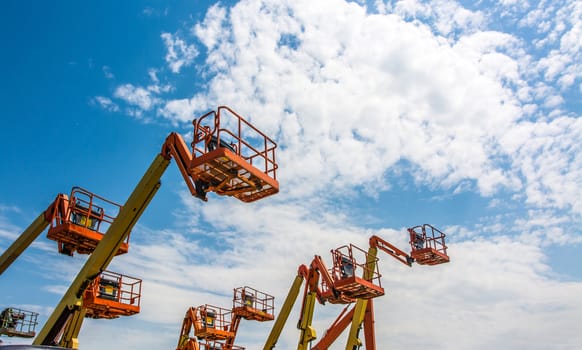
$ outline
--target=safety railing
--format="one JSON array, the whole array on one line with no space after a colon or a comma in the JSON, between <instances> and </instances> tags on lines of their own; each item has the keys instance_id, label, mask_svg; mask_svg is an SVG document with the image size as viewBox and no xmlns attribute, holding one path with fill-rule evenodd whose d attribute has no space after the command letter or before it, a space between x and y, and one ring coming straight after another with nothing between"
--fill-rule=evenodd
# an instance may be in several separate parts
<instances>
[{"instance_id":1,"label":"safety railing","mask_svg":"<svg viewBox=\"0 0 582 350\"><path fill-rule=\"evenodd\" d=\"M445 243L445 234L436 228L428 224L425 224L417 226L408 229L410 236L410 244L413 252L417 250L429 248L433 249L442 254L446 255L447 247Z\"/></svg>"},{"instance_id":2,"label":"safety railing","mask_svg":"<svg viewBox=\"0 0 582 350\"><path fill-rule=\"evenodd\" d=\"M194 139L192 143L193 154L193 158L199 157L220 147L226 148L275 180L278 166L276 162L275 151L277 146L275 142L247 121L241 116L228 107L224 106L220 106L217 111L211 111L198 118L193 121L194 129Z\"/></svg>"},{"instance_id":3,"label":"safety railing","mask_svg":"<svg viewBox=\"0 0 582 350\"><path fill-rule=\"evenodd\" d=\"M88 309L90 314L94 314L94 318L108 317L111 315L101 315L102 310L102 305L108 305L104 310L107 314L114 311L115 316L126 314L132 314L139 310L141 301L141 292L142 280L137 278L109 271L104 271L96 278L92 282L86 290L84 294L84 307Z\"/></svg>"},{"instance_id":4,"label":"safety railing","mask_svg":"<svg viewBox=\"0 0 582 350\"><path fill-rule=\"evenodd\" d=\"M366 251L352 244L343 246L331 251L334 265L330 270L331 274L337 281L353 277L360 277L377 286L381 286L380 278L382 278L377 265L378 258L371 259Z\"/></svg>"},{"instance_id":5,"label":"safety railing","mask_svg":"<svg viewBox=\"0 0 582 350\"><path fill-rule=\"evenodd\" d=\"M10 336L31 337L35 337L35 329L38 322L38 313L21 309L19 308L9 307L4 309L0 314L0 334Z\"/></svg>"},{"instance_id":6,"label":"safety railing","mask_svg":"<svg viewBox=\"0 0 582 350\"><path fill-rule=\"evenodd\" d=\"M209 340L213 340L214 334L225 335L229 330L232 320L232 315L231 311L223 308L207 304L196 307L197 318L198 322L195 325L195 335Z\"/></svg>"},{"instance_id":7,"label":"safety railing","mask_svg":"<svg viewBox=\"0 0 582 350\"><path fill-rule=\"evenodd\" d=\"M72 190L69 203L68 220L77 225L102 233L106 232L109 227L113 222L121 209L121 205L97 195L79 187L74 187Z\"/></svg>"},{"instance_id":8,"label":"safety railing","mask_svg":"<svg viewBox=\"0 0 582 350\"><path fill-rule=\"evenodd\" d=\"M245 318L251 318L261 320L274 319L274 296L270 295L247 286L234 289L233 308L233 312Z\"/></svg>"}]
</instances>

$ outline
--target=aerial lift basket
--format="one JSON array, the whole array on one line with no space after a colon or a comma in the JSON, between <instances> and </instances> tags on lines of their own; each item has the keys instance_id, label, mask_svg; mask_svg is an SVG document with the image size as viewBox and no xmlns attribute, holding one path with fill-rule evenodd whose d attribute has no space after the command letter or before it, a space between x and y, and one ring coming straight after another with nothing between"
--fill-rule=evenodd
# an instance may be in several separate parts
<instances>
[{"instance_id":1,"label":"aerial lift basket","mask_svg":"<svg viewBox=\"0 0 582 350\"><path fill-rule=\"evenodd\" d=\"M115 203L79 187L74 187L68 200L64 197L57 203L53 206L53 210L51 224L47 234L47 238L58 242L59 253L71 255L76 251L80 254L88 254L92 253L103 236L116 217L120 210L121 206ZM129 233L126 238L116 253L116 255L127 253L128 249Z\"/></svg>"},{"instance_id":2,"label":"aerial lift basket","mask_svg":"<svg viewBox=\"0 0 582 350\"><path fill-rule=\"evenodd\" d=\"M247 320L254 320L262 322L274 320L274 297L247 286L234 289L233 307L233 313Z\"/></svg>"},{"instance_id":3,"label":"aerial lift basket","mask_svg":"<svg viewBox=\"0 0 582 350\"><path fill-rule=\"evenodd\" d=\"M219 307L206 304L196 308L196 320L194 323L194 333L197 338L209 341L224 340L235 336L234 332L229 331L232 320L232 311Z\"/></svg>"},{"instance_id":4,"label":"aerial lift basket","mask_svg":"<svg viewBox=\"0 0 582 350\"><path fill-rule=\"evenodd\" d=\"M39 314L35 312L23 310L18 308L8 307L3 310L0 314L0 335L6 335L10 337L16 336L18 337L31 338L36 335L35 330L36 326L38 323L37 319Z\"/></svg>"},{"instance_id":5,"label":"aerial lift basket","mask_svg":"<svg viewBox=\"0 0 582 350\"><path fill-rule=\"evenodd\" d=\"M112 319L121 316L128 316L140 313L141 289L142 280L128 276L109 271L104 271L96 278L92 282L83 293L83 306L86 310L85 317L89 318L104 319Z\"/></svg>"},{"instance_id":6,"label":"aerial lift basket","mask_svg":"<svg viewBox=\"0 0 582 350\"><path fill-rule=\"evenodd\" d=\"M236 113L226 106L221 106L216 111L212 111L193 121L194 129L194 139L192 143L193 155L189 170L201 198L206 192L213 191L220 195L229 195L237 198L244 202L251 202L279 192L279 184L276 178L277 165L275 155L276 143Z\"/></svg>"},{"instance_id":7,"label":"aerial lift basket","mask_svg":"<svg viewBox=\"0 0 582 350\"><path fill-rule=\"evenodd\" d=\"M384 295L384 290L381 285L380 278L381 276L378 269L377 258L371 258L367 252L352 244L336 248L338 249L332 250L333 263L334 265L330 272L334 279L333 289L342 292L344 296L354 299L369 299ZM329 299L332 304L334 299Z\"/></svg>"},{"instance_id":8,"label":"aerial lift basket","mask_svg":"<svg viewBox=\"0 0 582 350\"><path fill-rule=\"evenodd\" d=\"M409 228L408 230L410 237L410 243L412 250L410 255L419 265L435 265L449 262L449 257L446 252L447 248L445 241L445 234L429 224L425 224Z\"/></svg>"}]
</instances>

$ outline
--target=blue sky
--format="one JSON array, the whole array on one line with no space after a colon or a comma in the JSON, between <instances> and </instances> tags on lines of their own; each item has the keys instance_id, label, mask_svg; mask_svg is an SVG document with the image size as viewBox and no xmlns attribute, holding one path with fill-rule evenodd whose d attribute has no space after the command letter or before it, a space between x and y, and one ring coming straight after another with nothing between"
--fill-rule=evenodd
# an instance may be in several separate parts
<instances>
[{"instance_id":1,"label":"blue sky","mask_svg":"<svg viewBox=\"0 0 582 350\"><path fill-rule=\"evenodd\" d=\"M4 250L58 195L77 185L123 204L172 130L191 138L191 120L222 104L234 108L277 142L281 193L251 205L210 194L207 204L191 198L174 164L162 178L162 187L132 233L130 253L115 259L110 269L144 279L144 298L140 315L116 320L86 320L80 338L82 349L91 350L107 346L172 348L176 342L186 308L204 303L229 306L232 288L247 284L274 295L279 306L299 265L309 263L315 253L329 260L329 250L351 242L363 247L374 233L406 249L405 228L429 222L449 234L451 263L443 267L405 269L384 256L379 265L388 294L376 301L378 344L388 347L463 349L581 348L582 336L569 325L582 322L579 296L582 291L581 253L582 175L582 76L582 5L575 1L353 1L238 1L58 2L7 1L1 5L0 104L3 108L0 138L4 166L0 178L0 250ZM0 306L19 306L38 311L42 324L87 257L65 257L44 234L0 278ZM271 325L243 323L237 343L249 349L261 347ZM317 307L314 324L320 336L340 311L332 306ZM297 341L294 312L278 346L292 349ZM421 313L427 338L413 337Z\"/></svg>"}]
</instances>

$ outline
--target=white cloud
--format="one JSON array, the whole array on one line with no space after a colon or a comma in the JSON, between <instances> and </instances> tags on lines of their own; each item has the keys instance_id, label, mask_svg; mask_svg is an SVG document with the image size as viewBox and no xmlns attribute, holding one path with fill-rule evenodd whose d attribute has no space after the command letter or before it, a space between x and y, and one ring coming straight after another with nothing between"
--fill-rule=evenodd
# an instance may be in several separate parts
<instances>
[{"instance_id":1,"label":"white cloud","mask_svg":"<svg viewBox=\"0 0 582 350\"><path fill-rule=\"evenodd\" d=\"M224 26L226 10L217 6L210 10L206 19L194 28L197 33L209 33L207 68L219 73L210 81L208 93L167 103L162 116L182 121L198 109L191 100L209 101L208 104L229 104L269 134L279 133L276 139L286 148L281 151L281 176L297 196L303 196L326 183L333 188L375 184L386 189L384 173L402 159L411 161L416 179L422 182L450 188L467 179L474 181L482 194L491 195L503 187L519 189L526 178L505 168L506 160L522 163L501 146L507 138L506 132L519 128L519 118L537 111L532 98L542 101L545 108L556 108L565 101L552 87L544 84L529 86L524 69L531 61L518 38L508 34L489 31L474 32L482 23L467 28L453 46L434 35L426 26L405 22L394 16L368 15L354 4L336 2L326 14L337 19L332 23L323 20L319 7L268 3L244 2L229 10L232 27ZM404 1L401 6L418 11L428 5ZM431 11L442 12L449 8L439 3ZM302 168L289 168L286 164L303 164ZM292 38L292 46L280 38ZM564 148L564 157L570 157L570 151ZM256 12L264 11L258 20Z\"/></svg>"},{"instance_id":2,"label":"white cloud","mask_svg":"<svg viewBox=\"0 0 582 350\"><path fill-rule=\"evenodd\" d=\"M143 14L146 16L151 16L155 13L155 9L151 7L147 6L149 7L145 7L142 11L142 15Z\"/></svg>"},{"instance_id":3,"label":"white cloud","mask_svg":"<svg viewBox=\"0 0 582 350\"><path fill-rule=\"evenodd\" d=\"M146 89L128 84L118 87L114 95L139 108L129 110L138 117L158 104L157 114L175 123L183 123L216 104L229 104L285 147L280 150L281 179L295 190L287 194L299 197L323 187L339 188L362 186L369 193L390 187L389 179L383 176L401 160L409 161L417 182L445 188L472 189L458 184L473 181L482 195L491 195L502 188L519 190L524 182L532 179L515 166L507 168L507 162L521 163L534 154L523 154L517 159L503 146L513 131L521 128L519 118L539 113L539 106L552 111L549 118L556 118L564 99L554 87L542 82L528 83L531 60L520 40L511 34L477 29L484 25L479 12L470 13L457 4L439 2L429 5L412 1L396 3L395 11L405 16L411 12L446 18L459 17L458 38L453 45L436 35L425 24L405 22L393 15L369 15L357 4L334 1L328 12L319 6L251 1L240 3L229 9L216 5L211 7L203 21L192 28L192 32L208 47L205 69L215 73L208 83L208 91L191 97L164 101L151 95L170 91L171 85L159 85L158 70L149 70L153 84ZM547 78L555 79L562 67L570 67L564 56L556 53L539 60L537 69L545 70ZM168 46L168 62L175 61L179 72L179 53L190 44L165 32L163 37ZM532 10L530 16L548 18L548 11ZM576 78L571 75L561 75L560 79L569 85ZM523 11L527 8L506 4L514 11ZM331 14L336 19L332 23L323 19ZM526 196L536 195L529 185ZM563 149L563 157L570 157L569 149ZM300 168L286 166L297 163L304 164ZM528 203L540 203L536 198L529 198ZM552 68L553 62L561 62L558 68ZM574 44L565 45L570 53Z\"/></svg>"},{"instance_id":4,"label":"white cloud","mask_svg":"<svg viewBox=\"0 0 582 350\"><path fill-rule=\"evenodd\" d=\"M0 249L4 254L4 249L7 249L18 237L22 230L23 229L14 224L10 217L15 214L20 214L21 212L20 208L17 206L0 203Z\"/></svg>"},{"instance_id":5,"label":"white cloud","mask_svg":"<svg viewBox=\"0 0 582 350\"><path fill-rule=\"evenodd\" d=\"M166 54L165 59L170 69L174 73L179 73L182 67L190 66L198 55L198 51L194 45L189 45L182 39L170 33L162 33L161 36L166 46L167 53Z\"/></svg>"},{"instance_id":6,"label":"white cloud","mask_svg":"<svg viewBox=\"0 0 582 350\"><path fill-rule=\"evenodd\" d=\"M92 102L97 104L102 108L108 111L115 112L119 111L119 106L110 99L110 98L102 96L97 96L92 99Z\"/></svg>"},{"instance_id":7,"label":"white cloud","mask_svg":"<svg viewBox=\"0 0 582 350\"><path fill-rule=\"evenodd\" d=\"M299 172L286 168L281 171L284 180L303 184L297 195L301 196L324 183L340 188L357 184L383 183L383 174L400 159L408 159L419 167L418 178L429 182L438 181L449 187L463 178L476 179L483 194L491 194L497 186L515 182L488 160L489 140L493 140L521 114L516 99L497 79L518 79L517 64L507 55L492 55L496 46L514 44L513 38L499 34L492 45L475 46L469 57L463 47L453 47L432 34L428 28L404 22L393 16L369 16L354 4L336 3L330 13L313 6L272 5L257 19L258 2L239 3L230 11L233 23L232 31L215 38L219 42L209 54L207 65L222 73L211 80L208 94L197 98L222 104L226 103L253 119L265 132L281 132L277 139L287 147L281 154L281 165L301 162L306 165ZM295 38L297 48L278 41L284 36ZM321 19L331 14L337 20L332 23ZM191 112L188 106L181 103L185 111ZM319 178L318 182L309 182L309 178ZM230 55L238 51L236 60ZM500 62L506 67L500 72ZM286 108L291 113L281 113Z\"/></svg>"},{"instance_id":8,"label":"white cloud","mask_svg":"<svg viewBox=\"0 0 582 350\"><path fill-rule=\"evenodd\" d=\"M400 0L395 2L394 7L394 12L404 18L413 18L421 21L425 24L431 23L435 30L441 35L455 39L459 33L467 34L482 28L486 21L484 14L478 11L471 11L465 8L455 1L445 1L441 0L428 3L416 0Z\"/></svg>"},{"instance_id":9,"label":"white cloud","mask_svg":"<svg viewBox=\"0 0 582 350\"><path fill-rule=\"evenodd\" d=\"M554 108L559 106L564 103L564 98L558 95L551 95L553 96L548 96L546 100L545 99L544 107L550 108Z\"/></svg>"},{"instance_id":10,"label":"white cloud","mask_svg":"<svg viewBox=\"0 0 582 350\"><path fill-rule=\"evenodd\" d=\"M113 73L111 72L111 68L108 66L103 66L102 69L103 72L105 77L108 79L113 79L115 77Z\"/></svg>"},{"instance_id":11,"label":"white cloud","mask_svg":"<svg viewBox=\"0 0 582 350\"><path fill-rule=\"evenodd\" d=\"M166 102L164 106L160 108L159 113L162 116L172 121L177 122L186 123L191 121L197 117L196 112L209 108L207 102L197 96L190 99L171 100Z\"/></svg>"},{"instance_id":12,"label":"white cloud","mask_svg":"<svg viewBox=\"0 0 582 350\"><path fill-rule=\"evenodd\" d=\"M218 42L223 40L226 32L223 29L224 22L226 18L226 9L218 3L211 6L206 13L204 20L201 24L196 24L191 30L192 34L196 35L201 42L209 49L213 49Z\"/></svg>"},{"instance_id":13,"label":"white cloud","mask_svg":"<svg viewBox=\"0 0 582 350\"><path fill-rule=\"evenodd\" d=\"M157 84L158 82L159 84L159 79L157 75L159 70L152 68L148 70L148 74L153 83Z\"/></svg>"},{"instance_id":14,"label":"white cloud","mask_svg":"<svg viewBox=\"0 0 582 350\"><path fill-rule=\"evenodd\" d=\"M582 214L582 183L582 163L580 138L582 138L582 120L565 117L560 117L548 122L524 122L508 131L501 141L501 145L509 154L513 154L514 168L526 178L526 186L527 202L542 208L552 207L571 210L578 215Z\"/></svg>"},{"instance_id":15,"label":"white cloud","mask_svg":"<svg viewBox=\"0 0 582 350\"><path fill-rule=\"evenodd\" d=\"M520 22L522 26L533 28L544 34L534 40L534 45L543 52L547 51L547 56L541 57L537 67L547 81L556 81L562 89L569 89L576 80L582 78L582 71L580 62L582 61L582 45L579 39L582 34L582 24L580 20L582 13L582 6L579 1L567 1L551 2L543 1L536 4L536 8L528 12Z\"/></svg>"},{"instance_id":16,"label":"white cloud","mask_svg":"<svg viewBox=\"0 0 582 350\"><path fill-rule=\"evenodd\" d=\"M114 93L115 97L123 100L127 103L132 106L136 106L143 111L149 111L155 105L159 102L158 98L152 96L151 92L141 87L137 87L131 84L125 84L117 87Z\"/></svg>"}]
</instances>

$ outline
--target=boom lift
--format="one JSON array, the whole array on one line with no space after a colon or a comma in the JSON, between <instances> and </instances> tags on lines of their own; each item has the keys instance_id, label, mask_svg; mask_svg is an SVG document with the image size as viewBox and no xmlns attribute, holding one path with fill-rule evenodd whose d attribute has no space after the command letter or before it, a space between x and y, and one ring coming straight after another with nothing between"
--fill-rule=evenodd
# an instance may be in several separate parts
<instances>
[{"instance_id":1,"label":"boom lift","mask_svg":"<svg viewBox=\"0 0 582 350\"><path fill-rule=\"evenodd\" d=\"M371 258L368 253L352 244L343 246L331 251L333 260L333 267L328 269L320 256L316 255L309 266L301 265L298 270L298 274L283 305L282 310L277 319L264 347L265 350L269 350L274 348L299 292L300 287L304 279L306 282L298 326L300 337L297 350L306 350L310 344L316 337L316 331L311 325L316 301L323 305L327 302L334 304L350 304L361 298L371 298L383 295L384 291L380 282L380 275L376 262L377 258Z\"/></svg>"},{"instance_id":2,"label":"boom lift","mask_svg":"<svg viewBox=\"0 0 582 350\"><path fill-rule=\"evenodd\" d=\"M10 307L4 309L0 314L0 335L6 335L10 337L16 336L20 337L31 338L35 336L35 329L38 322L38 313L17 308Z\"/></svg>"},{"instance_id":3,"label":"boom lift","mask_svg":"<svg viewBox=\"0 0 582 350\"><path fill-rule=\"evenodd\" d=\"M0 257L0 276L48 226L47 238L57 241L59 253L72 256L75 251L80 254L91 254L106 231L115 219L121 207L120 205L79 187L73 187L69 197L65 194L58 194L53 202L48 206L4 253ZM117 249L116 255L127 253L129 244L129 234Z\"/></svg>"},{"instance_id":4,"label":"boom lift","mask_svg":"<svg viewBox=\"0 0 582 350\"><path fill-rule=\"evenodd\" d=\"M377 236L371 236L370 241L370 247L368 251L371 265L375 265L378 249L386 253L402 263L410 267L415 262L421 265L436 265L449 262L449 258L446 252L445 234L431 225L425 224L407 229L410 237L411 254L407 254L390 243ZM350 330L345 350L357 350L363 345L358 335L363 326L366 348L368 350L376 350L374 322L373 299L359 298L351 311L344 310L344 315L340 315L328 330L322 339L312 349L327 349L351 322Z\"/></svg>"},{"instance_id":5,"label":"boom lift","mask_svg":"<svg viewBox=\"0 0 582 350\"><path fill-rule=\"evenodd\" d=\"M177 350L243 350L245 348L233 345L238 329L241 320L270 321L274 319L274 297L246 286L234 289L233 306L231 310L206 304L188 309L184 318L178 343ZM194 337L190 335L193 329Z\"/></svg>"},{"instance_id":6,"label":"boom lift","mask_svg":"<svg viewBox=\"0 0 582 350\"><path fill-rule=\"evenodd\" d=\"M384 290L381 286L377 263L377 254L378 248L409 267L415 262L421 265L435 265L448 262L449 258L446 253L445 234L430 225L423 225L407 229L410 235L411 255L406 253L390 243L377 236L370 237L370 249L364 254L365 263L357 263L353 254L362 250L352 245L341 247L333 251L334 267L327 273L320 257L316 256L309 269L305 265L301 266L280 313L263 349L270 350L274 348L298 294L303 279L307 280L298 327L301 331L298 350L304 350L316 337L316 332L311 326L315 300L323 304L327 301L333 304L348 304L325 333L321 340L311 347L312 350L326 350L341 334L351 324L345 350L357 350L363 343L358 339L360 330L364 325L364 330L367 350L375 350L374 316L372 299L384 295ZM321 273L321 289L316 287ZM362 270L361 278L357 277L356 270ZM349 309L354 302L353 308Z\"/></svg>"},{"instance_id":7,"label":"boom lift","mask_svg":"<svg viewBox=\"0 0 582 350\"><path fill-rule=\"evenodd\" d=\"M279 185L276 179L275 143L228 107L220 106L217 110L206 114L198 120L194 120L194 140L191 153L180 134L172 133L167 137L160 153L156 157L119 212L70 286L34 341L34 345L59 345L69 348L78 348L77 336L86 311L83 307L83 294L87 288L107 267L128 237L131 230L161 185L160 180L173 157L191 193L206 202L208 192L235 197L244 202L250 202L258 200L278 192Z\"/></svg>"},{"instance_id":8,"label":"boom lift","mask_svg":"<svg viewBox=\"0 0 582 350\"><path fill-rule=\"evenodd\" d=\"M79 187L73 187L70 196L59 194L49 206L0 258L2 273L34 240L49 225L47 238L57 241L59 253L72 256L75 251L81 254L90 254L95 248L107 229L115 219L120 208L119 204L115 203ZM132 315L139 312L139 305L141 286L141 280L108 271L97 277L91 285L85 290L82 307L84 316L94 318L116 318L123 315ZM10 318L16 320L16 332L7 327L1 333L25 337L34 337L38 314L24 311L20 311L16 315L21 316ZM129 234L117 250L116 255L127 253L129 244ZM4 319L4 325L10 325L8 318L10 313L6 312ZM63 334L68 334L70 330L65 330Z\"/></svg>"}]
</instances>

